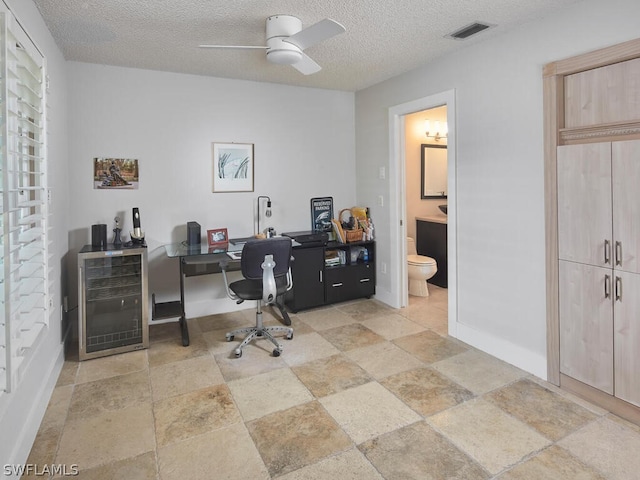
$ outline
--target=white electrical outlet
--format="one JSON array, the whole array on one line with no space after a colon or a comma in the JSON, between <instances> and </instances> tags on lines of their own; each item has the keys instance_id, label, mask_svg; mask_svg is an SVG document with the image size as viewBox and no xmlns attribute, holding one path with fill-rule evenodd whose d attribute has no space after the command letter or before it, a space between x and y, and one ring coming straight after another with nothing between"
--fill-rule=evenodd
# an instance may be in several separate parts
<instances>
[{"instance_id":1,"label":"white electrical outlet","mask_svg":"<svg viewBox=\"0 0 640 480\"><path fill-rule=\"evenodd\" d=\"M378 206L383 207L384 205L384 198L381 194L379 197L378 195Z\"/></svg>"},{"instance_id":2,"label":"white electrical outlet","mask_svg":"<svg viewBox=\"0 0 640 480\"><path fill-rule=\"evenodd\" d=\"M379 179L384 180L386 177L386 170L384 166L380 167L379 168Z\"/></svg>"},{"instance_id":3,"label":"white electrical outlet","mask_svg":"<svg viewBox=\"0 0 640 480\"><path fill-rule=\"evenodd\" d=\"M380 266L382 275L387 273L387 266L385 262L381 262Z\"/></svg>"}]
</instances>

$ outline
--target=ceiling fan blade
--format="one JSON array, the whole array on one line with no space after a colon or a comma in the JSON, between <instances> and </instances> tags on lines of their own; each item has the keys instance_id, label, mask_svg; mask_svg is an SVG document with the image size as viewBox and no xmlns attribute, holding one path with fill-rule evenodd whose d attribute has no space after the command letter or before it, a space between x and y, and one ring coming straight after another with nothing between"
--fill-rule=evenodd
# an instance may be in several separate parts
<instances>
[{"instance_id":1,"label":"ceiling fan blade","mask_svg":"<svg viewBox=\"0 0 640 480\"><path fill-rule=\"evenodd\" d=\"M313 60L308 56L302 52L302 56L300 60L292 65L292 66L304 75L308 75L316 73L321 70L321 67Z\"/></svg>"},{"instance_id":2,"label":"ceiling fan blade","mask_svg":"<svg viewBox=\"0 0 640 480\"><path fill-rule=\"evenodd\" d=\"M263 46L244 46L222 45L200 45L197 47L202 48L208 48L229 49L266 49L269 47Z\"/></svg>"},{"instance_id":3,"label":"ceiling fan blade","mask_svg":"<svg viewBox=\"0 0 640 480\"><path fill-rule=\"evenodd\" d=\"M303 50L309 47L346 31L344 27L341 24L330 19L325 19L304 29L297 33L283 40L296 46Z\"/></svg>"}]
</instances>

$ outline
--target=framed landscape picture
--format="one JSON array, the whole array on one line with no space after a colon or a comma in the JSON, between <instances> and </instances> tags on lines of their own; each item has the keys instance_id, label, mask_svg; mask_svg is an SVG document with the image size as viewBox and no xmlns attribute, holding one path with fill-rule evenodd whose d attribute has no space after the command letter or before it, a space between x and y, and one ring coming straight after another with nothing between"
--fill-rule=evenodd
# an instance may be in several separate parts
<instances>
[{"instance_id":1,"label":"framed landscape picture","mask_svg":"<svg viewBox=\"0 0 640 480\"><path fill-rule=\"evenodd\" d=\"M228 143L213 143L213 185L212 190L214 193L223 192L252 192L254 189L254 144Z\"/></svg>"}]
</instances>

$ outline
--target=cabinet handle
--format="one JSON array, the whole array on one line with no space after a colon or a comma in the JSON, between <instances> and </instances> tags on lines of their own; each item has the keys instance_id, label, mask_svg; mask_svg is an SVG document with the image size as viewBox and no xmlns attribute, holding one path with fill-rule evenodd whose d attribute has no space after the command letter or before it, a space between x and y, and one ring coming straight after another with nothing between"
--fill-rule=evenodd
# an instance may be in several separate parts
<instances>
[{"instance_id":1,"label":"cabinet handle","mask_svg":"<svg viewBox=\"0 0 640 480\"><path fill-rule=\"evenodd\" d=\"M611 296L610 292L611 288L611 279L610 275L605 275L604 282L604 294L605 298L609 298Z\"/></svg>"},{"instance_id":2,"label":"cabinet handle","mask_svg":"<svg viewBox=\"0 0 640 480\"><path fill-rule=\"evenodd\" d=\"M319 282L322 283L323 283L323 272L321 269L319 272Z\"/></svg>"},{"instance_id":3,"label":"cabinet handle","mask_svg":"<svg viewBox=\"0 0 640 480\"><path fill-rule=\"evenodd\" d=\"M365 283L370 281L370 279L368 278L362 278L364 279L360 279L360 283Z\"/></svg>"},{"instance_id":4,"label":"cabinet handle","mask_svg":"<svg viewBox=\"0 0 640 480\"><path fill-rule=\"evenodd\" d=\"M609 240L605 239L604 242L604 261L605 265L610 263L611 249L611 245Z\"/></svg>"},{"instance_id":5,"label":"cabinet handle","mask_svg":"<svg viewBox=\"0 0 640 480\"><path fill-rule=\"evenodd\" d=\"M622 246L620 241L616 241L615 244L615 261L616 265L621 266L622 264Z\"/></svg>"},{"instance_id":6,"label":"cabinet handle","mask_svg":"<svg viewBox=\"0 0 640 480\"><path fill-rule=\"evenodd\" d=\"M617 276L616 275L615 286L615 291L616 301L622 301L622 281L621 277Z\"/></svg>"},{"instance_id":7,"label":"cabinet handle","mask_svg":"<svg viewBox=\"0 0 640 480\"><path fill-rule=\"evenodd\" d=\"M340 287L344 284L341 282L339 283L335 283L331 285L334 287Z\"/></svg>"}]
</instances>

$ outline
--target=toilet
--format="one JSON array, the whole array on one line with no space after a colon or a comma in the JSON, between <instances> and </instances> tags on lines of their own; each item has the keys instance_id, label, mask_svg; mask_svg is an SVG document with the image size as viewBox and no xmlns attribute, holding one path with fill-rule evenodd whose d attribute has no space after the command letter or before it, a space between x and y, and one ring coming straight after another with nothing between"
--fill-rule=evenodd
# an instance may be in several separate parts
<instances>
[{"instance_id":1,"label":"toilet","mask_svg":"<svg viewBox=\"0 0 640 480\"><path fill-rule=\"evenodd\" d=\"M426 279L427 280L431 278L437 273L437 263L433 258L426 256L418 255L417 252L414 239L407 236L407 260L408 268L409 290L409 295L425 297L429 295Z\"/></svg>"}]
</instances>

